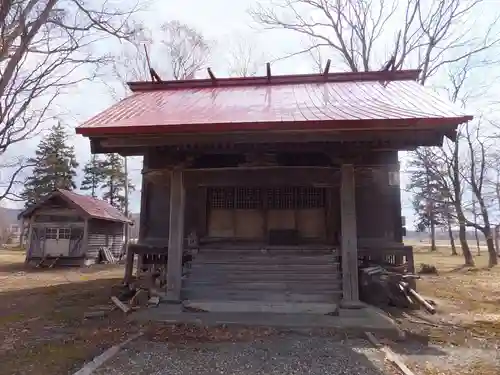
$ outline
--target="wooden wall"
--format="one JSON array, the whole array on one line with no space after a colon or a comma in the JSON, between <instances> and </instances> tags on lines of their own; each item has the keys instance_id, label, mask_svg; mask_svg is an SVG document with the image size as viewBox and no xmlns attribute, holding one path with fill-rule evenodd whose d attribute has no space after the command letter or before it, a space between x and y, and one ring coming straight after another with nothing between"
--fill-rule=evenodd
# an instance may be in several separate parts
<instances>
[{"instance_id":1,"label":"wooden wall","mask_svg":"<svg viewBox=\"0 0 500 375\"><path fill-rule=\"evenodd\" d=\"M340 237L340 170L333 166L329 168L306 168L290 170L282 169L258 170L224 170L186 171L184 178L186 193L185 236L195 229L201 238L206 234L206 186L246 186L303 185L312 184L325 187L327 192L327 244L338 244ZM362 164L356 165L356 206L358 238L370 240L374 239L390 242L402 242L401 217L400 187L389 185L389 171L398 170L398 160L397 151L385 151L363 156ZM170 192L168 181L164 178L160 180L144 182L141 209L141 242L152 244L164 245L168 243ZM148 171L148 165L161 166L161 161L145 158L144 171ZM366 165L370 160L374 165Z\"/></svg>"},{"instance_id":2,"label":"wooden wall","mask_svg":"<svg viewBox=\"0 0 500 375\"><path fill-rule=\"evenodd\" d=\"M106 221L95 219L90 219L88 225L88 241L87 250L85 256L86 259L94 260L97 259L100 247L109 246L114 256L117 257L120 255L123 248L124 238L124 224L122 223Z\"/></svg>"}]
</instances>

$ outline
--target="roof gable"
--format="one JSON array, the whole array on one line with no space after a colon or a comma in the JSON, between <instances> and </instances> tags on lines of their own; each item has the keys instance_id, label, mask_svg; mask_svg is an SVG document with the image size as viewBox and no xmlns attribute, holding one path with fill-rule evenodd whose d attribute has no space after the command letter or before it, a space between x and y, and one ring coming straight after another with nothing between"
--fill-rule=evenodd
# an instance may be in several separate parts
<instances>
[{"instance_id":1,"label":"roof gable","mask_svg":"<svg viewBox=\"0 0 500 375\"><path fill-rule=\"evenodd\" d=\"M83 195L63 189L58 189L39 202L29 207L24 211L19 214L19 217L23 217L30 216L34 211L48 203L49 201L60 198L71 207L77 208L79 210L86 216L90 218L120 222L124 222L132 223L125 215L105 201L88 196Z\"/></svg>"}]
</instances>

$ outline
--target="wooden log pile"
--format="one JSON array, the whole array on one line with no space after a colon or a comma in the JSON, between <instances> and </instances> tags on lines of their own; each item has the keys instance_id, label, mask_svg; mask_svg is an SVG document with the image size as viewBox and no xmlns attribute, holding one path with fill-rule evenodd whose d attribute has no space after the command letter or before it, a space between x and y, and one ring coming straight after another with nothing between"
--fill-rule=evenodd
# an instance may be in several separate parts
<instances>
[{"instance_id":1,"label":"wooden log pile","mask_svg":"<svg viewBox=\"0 0 500 375\"><path fill-rule=\"evenodd\" d=\"M432 301L428 301L418 294L412 286L415 279L421 278L417 275L411 274L406 271L404 266L394 266L383 262L377 263L372 262L364 263L359 269L359 277L360 299L365 302L380 307L393 306L401 308L423 308L433 315L436 311Z\"/></svg>"}]
</instances>

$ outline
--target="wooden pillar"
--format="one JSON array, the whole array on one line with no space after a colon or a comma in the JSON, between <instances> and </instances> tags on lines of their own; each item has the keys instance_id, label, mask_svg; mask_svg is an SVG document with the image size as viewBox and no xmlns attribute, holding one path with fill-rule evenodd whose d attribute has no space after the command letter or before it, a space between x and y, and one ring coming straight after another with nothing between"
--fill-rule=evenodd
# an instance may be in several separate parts
<instances>
[{"instance_id":1,"label":"wooden pillar","mask_svg":"<svg viewBox=\"0 0 500 375\"><path fill-rule=\"evenodd\" d=\"M24 239L25 225L25 221L24 216L21 220L20 236L19 241L19 246L22 248L24 245Z\"/></svg>"},{"instance_id":2,"label":"wooden pillar","mask_svg":"<svg viewBox=\"0 0 500 375\"><path fill-rule=\"evenodd\" d=\"M88 248L89 230L89 220L90 219L86 218L84 220L84 229L82 241L82 250L83 254L87 254Z\"/></svg>"},{"instance_id":3,"label":"wooden pillar","mask_svg":"<svg viewBox=\"0 0 500 375\"><path fill-rule=\"evenodd\" d=\"M343 297L342 304L346 307L355 307L359 306L358 273L358 262L356 216L355 195L355 183L354 166L351 164L344 164L341 168L341 187L340 191L341 211L341 239L342 271Z\"/></svg>"},{"instance_id":4,"label":"wooden pillar","mask_svg":"<svg viewBox=\"0 0 500 375\"><path fill-rule=\"evenodd\" d=\"M30 260L32 247L32 238L33 224L34 220L32 215L28 220L28 233L26 241L26 248L25 252L26 252L25 262L26 264ZM22 220L25 220L24 216Z\"/></svg>"},{"instance_id":5,"label":"wooden pillar","mask_svg":"<svg viewBox=\"0 0 500 375\"><path fill-rule=\"evenodd\" d=\"M169 223L170 227L169 232L167 270L167 300L173 302L179 302L181 289L182 275L182 259L184 243L184 219L185 193L183 183L183 173L181 169L175 169L171 172L170 185L170 219Z\"/></svg>"}]
</instances>

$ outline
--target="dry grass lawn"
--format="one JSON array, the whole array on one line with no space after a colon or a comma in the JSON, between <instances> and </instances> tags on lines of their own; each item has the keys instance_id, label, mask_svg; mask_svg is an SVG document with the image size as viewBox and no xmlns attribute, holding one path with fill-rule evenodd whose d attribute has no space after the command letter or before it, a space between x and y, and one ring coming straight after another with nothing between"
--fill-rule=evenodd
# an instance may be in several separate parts
<instances>
[{"instance_id":1,"label":"dry grass lawn","mask_svg":"<svg viewBox=\"0 0 500 375\"><path fill-rule=\"evenodd\" d=\"M498 348L500 341L500 266L492 269L487 268L488 256L485 250L481 256L475 256L476 267L472 268L463 266L464 261L462 256L452 256L450 247L439 247L436 252L431 252L428 246L414 247L415 264L418 271L421 264L434 265L438 271L438 275L422 275L422 279L417 282L418 292L437 303L437 314L433 316L420 312L414 314L408 319L403 318L398 319L405 328L417 337L425 337L430 343L463 347L481 347ZM490 363L476 363L462 367L459 374L469 374L496 375L500 374L500 368ZM426 374L431 375L441 374L446 375L456 374L456 371L444 372L431 366L421 370Z\"/></svg>"},{"instance_id":2,"label":"dry grass lawn","mask_svg":"<svg viewBox=\"0 0 500 375\"><path fill-rule=\"evenodd\" d=\"M38 374L67 374L94 356L142 328L127 322L121 311L115 310L104 318L84 320L83 313L100 305L109 305L114 286L120 284L124 267L116 265L93 266L87 269L72 268L38 269L24 267L24 252L0 249L0 337L4 338L0 343L0 374ZM424 313L401 315L397 318L412 337L428 340L433 343L466 347L481 345L500 345L500 267L487 269L487 254L476 258L477 268L462 268L463 260L462 256L451 256L449 247L431 253L426 247L416 248L415 257L417 269L421 263L436 265L439 275L425 275L417 284L418 292L438 303L438 313L432 317ZM500 374L499 369L487 364L475 363L463 369L462 374ZM429 367L417 373L434 374L449 374ZM168 336L177 337L169 331Z\"/></svg>"},{"instance_id":3,"label":"dry grass lawn","mask_svg":"<svg viewBox=\"0 0 500 375\"><path fill-rule=\"evenodd\" d=\"M66 374L110 346L122 340L123 337L138 330L138 327L127 325L121 311L114 311L104 318L84 320L83 313L98 305L108 305L114 286L120 283L123 272L122 266L114 265L95 266L87 269L69 268L40 269L24 267L24 253L19 251L0 250L0 337L4 338L0 343L0 374Z\"/></svg>"},{"instance_id":4,"label":"dry grass lawn","mask_svg":"<svg viewBox=\"0 0 500 375\"><path fill-rule=\"evenodd\" d=\"M422 263L434 265L438 271L438 275L425 275L418 283L419 292L438 302L440 314L452 323L469 324L480 326L485 325L497 326L498 330L490 333L500 335L500 267L487 268L488 256L485 251L481 256L475 256L476 267L472 268L463 266L463 256L450 256L450 248L438 248L438 252L431 252L426 248L415 248L415 261L417 270Z\"/></svg>"}]
</instances>

